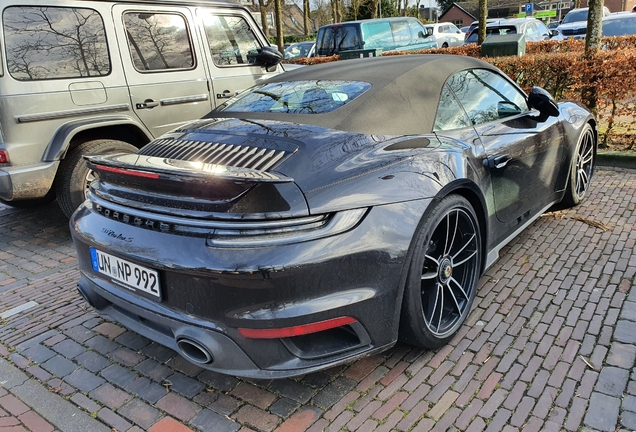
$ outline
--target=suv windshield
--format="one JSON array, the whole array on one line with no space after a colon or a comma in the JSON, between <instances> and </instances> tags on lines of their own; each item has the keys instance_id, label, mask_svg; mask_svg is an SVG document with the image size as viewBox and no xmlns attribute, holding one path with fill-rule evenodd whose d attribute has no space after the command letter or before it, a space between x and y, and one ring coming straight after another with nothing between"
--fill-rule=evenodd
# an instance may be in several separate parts
<instances>
[{"instance_id":1,"label":"suv windshield","mask_svg":"<svg viewBox=\"0 0 636 432\"><path fill-rule=\"evenodd\" d=\"M370 83L350 81L310 80L312 81L293 81L272 83L254 87L215 109L213 112L227 111L232 112L258 112L304 114L317 114L328 113L353 100L371 87Z\"/></svg>"},{"instance_id":2,"label":"suv windshield","mask_svg":"<svg viewBox=\"0 0 636 432\"><path fill-rule=\"evenodd\" d=\"M331 26L326 26L321 28L317 39L316 54L319 56L330 56L338 53L342 51L360 49L361 47L361 43L357 25L333 25Z\"/></svg>"},{"instance_id":3,"label":"suv windshield","mask_svg":"<svg viewBox=\"0 0 636 432\"><path fill-rule=\"evenodd\" d=\"M565 17L562 22L562 24L567 24L567 23L583 21L587 21L588 15L588 9L583 9L585 10L573 11L569 12Z\"/></svg>"}]
</instances>

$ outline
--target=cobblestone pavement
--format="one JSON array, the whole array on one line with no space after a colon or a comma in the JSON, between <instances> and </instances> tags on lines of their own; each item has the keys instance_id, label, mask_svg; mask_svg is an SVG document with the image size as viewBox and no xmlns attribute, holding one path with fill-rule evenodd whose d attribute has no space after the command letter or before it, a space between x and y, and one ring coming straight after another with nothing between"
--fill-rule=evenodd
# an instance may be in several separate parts
<instances>
[{"instance_id":1,"label":"cobblestone pavement","mask_svg":"<svg viewBox=\"0 0 636 432\"><path fill-rule=\"evenodd\" d=\"M242 380L209 372L188 363L173 352L94 314L74 291L78 277L75 254L65 220L55 205L35 210L18 210L0 205L0 430L63 431L177 431L181 430L226 431L448 431L563 431L635 431L636 423L636 289L632 288L636 269L636 171L599 170L588 200L577 209L544 215L503 251L501 259L484 275L470 318L451 344L434 353L400 344L390 351L344 366L296 379L272 380Z\"/></svg>"}]
</instances>

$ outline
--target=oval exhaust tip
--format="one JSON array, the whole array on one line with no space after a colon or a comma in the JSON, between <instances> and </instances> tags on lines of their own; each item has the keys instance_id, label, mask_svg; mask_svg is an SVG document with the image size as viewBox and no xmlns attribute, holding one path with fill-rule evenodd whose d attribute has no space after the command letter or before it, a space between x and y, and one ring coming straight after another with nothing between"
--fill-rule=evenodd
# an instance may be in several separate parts
<instances>
[{"instance_id":1,"label":"oval exhaust tip","mask_svg":"<svg viewBox=\"0 0 636 432\"><path fill-rule=\"evenodd\" d=\"M189 339L182 338L177 341L177 344L183 356L194 363L205 364L211 363L213 360L212 354L201 344L193 340Z\"/></svg>"}]
</instances>

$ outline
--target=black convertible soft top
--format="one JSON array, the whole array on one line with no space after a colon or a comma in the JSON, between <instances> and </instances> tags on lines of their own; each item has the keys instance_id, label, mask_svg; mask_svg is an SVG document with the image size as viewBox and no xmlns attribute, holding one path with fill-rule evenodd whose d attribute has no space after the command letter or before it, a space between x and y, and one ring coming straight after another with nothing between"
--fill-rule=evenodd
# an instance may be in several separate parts
<instances>
[{"instance_id":1,"label":"black convertible soft top","mask_svg":"<svg viewBox=\"0 0 636 432\"><path fill-rule=\"evenodd\" d=\"M407 135L431 133L443 85L449 76L459 71L474 68L497 70L491 65L473 57L449 55L403 55L340 61L304 67L275 76L264 82L269 83L290 81L325 80L363 81L372 84L372 88L350 102L335 110L324 114L243 113L227 111L212 111L206 118L229 118L265 119L307 124L355 133L386 135Z\"/></svg>"}]
</instances>

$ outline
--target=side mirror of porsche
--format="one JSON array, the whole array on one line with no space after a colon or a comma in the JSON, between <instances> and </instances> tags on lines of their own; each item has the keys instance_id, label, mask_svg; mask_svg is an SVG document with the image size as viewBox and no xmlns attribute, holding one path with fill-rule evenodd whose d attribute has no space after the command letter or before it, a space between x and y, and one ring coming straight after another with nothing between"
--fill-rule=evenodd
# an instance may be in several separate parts
<instances>
[{"instance_id":1,"label":"side mirror of porsche","mask_svg":"<svg viewBox=\"0 0 636 432\"><path fill-rule=\"evenodd\" d=\"M273 47L266 46L257 50L257 54L255 54L253 64L259 65L268 68L278 65L283 59L283 56L277 48Z\"/></svg>"},{"instance_id":2,"label":"side mirror of porsche","mask_svg":"<svg viewBox=\"0 0 636 432\"><path fill-rule=\"evenodd\" d=\"M559 117L559 110L558 106L556 102L550 94L545 90L539 87L533 87L529 94L528 103L530 107L538 110L542 115Z\"/></svg>"}]
</instances>

